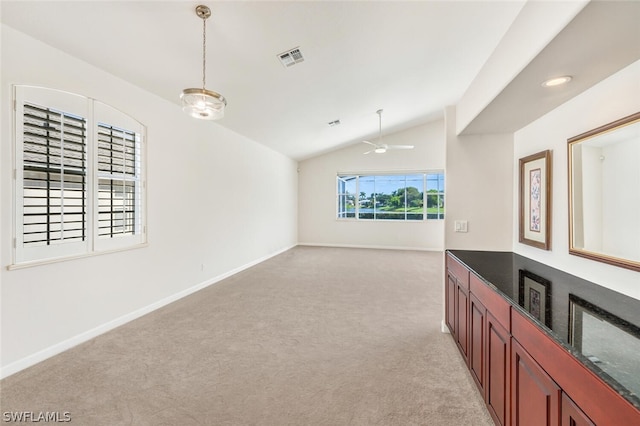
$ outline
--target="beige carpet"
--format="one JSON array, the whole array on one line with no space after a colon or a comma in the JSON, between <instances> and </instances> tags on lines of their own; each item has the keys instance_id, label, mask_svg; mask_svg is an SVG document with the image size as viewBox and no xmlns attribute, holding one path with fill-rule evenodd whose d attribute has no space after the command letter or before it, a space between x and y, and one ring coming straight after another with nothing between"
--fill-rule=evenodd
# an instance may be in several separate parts
<instances>
[{"instance_id":1,"label":"beige carpet","mask_svg":"<svg viewBox=\"0 0 640 426\"><path fill-rule=\"evenodd\" d=\"M434 425L489 425L493 424L451 338L439 331L442 312L442 253L408 251L297 247L221 282L1 381L1 411L70 412L72 425Z\"/></svg>"}]
</instances>

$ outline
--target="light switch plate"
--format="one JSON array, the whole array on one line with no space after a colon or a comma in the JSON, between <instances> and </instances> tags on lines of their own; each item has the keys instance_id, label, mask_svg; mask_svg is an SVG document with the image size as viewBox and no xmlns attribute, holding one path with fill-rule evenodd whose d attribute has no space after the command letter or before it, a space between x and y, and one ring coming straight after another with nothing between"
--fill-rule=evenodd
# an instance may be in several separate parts
<instances>
[{"instance_id":1,"label":"light switch plate","mask_svg":"<svg viewBox=\"0 0 640 426\"><path fill-rule=\"evenodd\" d=\"M454 223L455 228L455 232L464 232L464 233L468 232L468 222L465 220L456 220Z\"/></svg>"}]
</instances>

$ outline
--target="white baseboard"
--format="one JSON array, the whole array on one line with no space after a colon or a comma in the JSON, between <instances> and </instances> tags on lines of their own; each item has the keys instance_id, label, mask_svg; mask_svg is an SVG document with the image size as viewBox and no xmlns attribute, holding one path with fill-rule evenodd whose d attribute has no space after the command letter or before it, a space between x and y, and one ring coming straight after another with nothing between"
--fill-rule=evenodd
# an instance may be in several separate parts
<instances>
[{"instance_id":1,"label":"white baseboard","mask_svg":"<svg viewBox=\"0 0 640 426\"><path fill-rule=\"evenodd\" d=\"M360 245L340 244L318 243L309 243L301 242L297 244L300 246L331 247L340 248L350 248L373 249L396 250L403 250L426 251L444 252L444 248L435 248L413 247L391 246L367 245Z\"/></svg>"},{"instance_id":2,"label":"white baseboard","mask_svg":"<svg viewBox=\"0 0 640 426\"><path fill-rule=\"evenodd\" d=\"M79 334L0 368L0 380L34 365L56 355L129 322L178 300L205 288L242 271L280 254L296 246L293 245L253 261L179 292L146 306Z\"/></svg>"},{"instance_id":3,"label":"white baseboard","mask_svg":"<svg viewBox=\"0 0 640 426\"><path fill-rule=\"evenodd\" d=\"M441 323L441 332L443 333L450 334L450 331L446 324L444 320L442 320Z\"/></svg>"}]
</instances>

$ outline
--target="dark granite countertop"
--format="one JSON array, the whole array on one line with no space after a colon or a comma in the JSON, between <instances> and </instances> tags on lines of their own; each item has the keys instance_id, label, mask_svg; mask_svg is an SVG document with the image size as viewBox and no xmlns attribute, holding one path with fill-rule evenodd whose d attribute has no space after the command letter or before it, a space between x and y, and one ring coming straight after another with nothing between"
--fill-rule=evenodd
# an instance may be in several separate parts
<instances>
[{"instance_id":1,"label":"dark granite countertop","mask_svg":"<svg viewBox=\"0 0 640 426\"><path fill-rule=\"evenodd\" d=\"M511 252L470 251L466 250L447 250L510 302L512 306L527 316L545 333L562 345L588 368L593 371L636 407L640 410L640 301L609 289ZM521 292L521 279L524 285ZM544 293L549 293L548 300Z\"/></svg>"}]
</instances>

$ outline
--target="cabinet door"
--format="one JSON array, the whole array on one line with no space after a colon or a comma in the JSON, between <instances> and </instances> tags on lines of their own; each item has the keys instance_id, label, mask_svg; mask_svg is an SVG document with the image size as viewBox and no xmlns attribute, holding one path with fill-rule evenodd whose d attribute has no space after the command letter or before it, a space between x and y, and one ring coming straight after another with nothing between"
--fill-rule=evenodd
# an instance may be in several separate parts
<instances>
[{"instance_id":1,"label":"cabinet door","mask_svg":"<svg viewBox=\"0 0 640 426\"><path fill-rule=\"evenodd\" d=\"M595 426L593 422L583 413L567 395L563 391L562 396L562 426Z\"/></svg>"},{"instance_id":2,"label":"cabinet door","mask_svg":"<svg viewBox=\"0 0 640 426\"><path fill-rule=\"evenodd\" d=\"M486 309L473 294L470 294L469 301L470 305L469 328L469 367L473 378L483 395L484 395L485 373L485 343Z\"/></svg>"},{"instance_id":3,"label":"cabinet door","mask_svg":"<svg viewBox=\"0 0 640 426\"><path fill-rule=\"evenodd\" d=\"M551 378L512 337L511 343L512 389L512 404L511 408L512 426L559 426L560 410L560 389Z\"/></svg>"},{"instance_id":4,"label":"cabinet door","mask_svg":"<svg viewBox=\"0 0 640 426\"><path fill-rule=\"evenodd\" d=\"M485 387L486 387L485 399L487 407L496 424L499 425L507 425L509 422L509 407L510 385L509 377L510 369L510 349L511 337L509 333L493 316L490 312L487 312L486 319L487 326L486 361L487 362Z\"/></svg>"},{"instance_id":5,"label":"cabinet door","mask_svg":"<svg viewBox=\"0 0 640 426\"><path fill-rule=\"evenodd\" d=\"M446 300L446 324L450 331L454 336L454 341L456 332L455 328L456 308L456 298L457 288L456 279L451 274L447 273L447 279L445 292Z\"/></svg>"},{"instance_id":6,"label":"cabinet door","mask_svg":"<svg viewBox=\"0 0 640 426\"><path fill-rule=\"evenodd\" d=\"M467 364L468 364L468 327L469 305L468 291L459 285L457 286L456 301L456 333L455 331L456 342Z\"/></svg>"}]
</instances>

